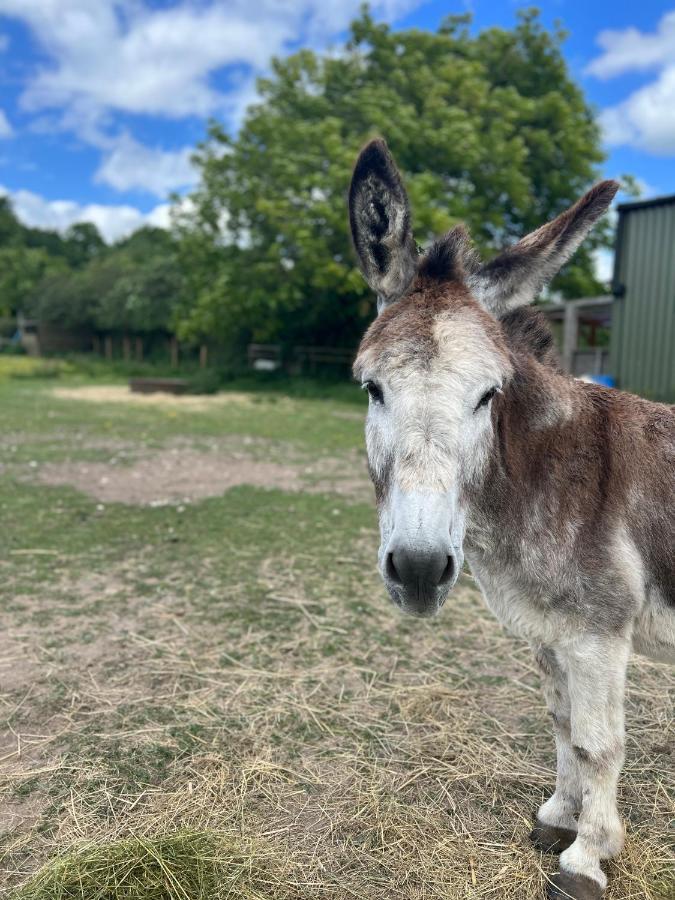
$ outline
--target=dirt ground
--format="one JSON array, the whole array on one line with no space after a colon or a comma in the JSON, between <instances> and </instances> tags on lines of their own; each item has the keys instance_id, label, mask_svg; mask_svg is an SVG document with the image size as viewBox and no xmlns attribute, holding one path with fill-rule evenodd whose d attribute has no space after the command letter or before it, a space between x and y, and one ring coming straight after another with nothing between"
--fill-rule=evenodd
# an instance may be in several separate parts
<instances>
[{"instance_id":1,"label":"dirt ground","mask_svg":"<svg viewBox=\"0 0 675 900\"><path fill-rule=\"evenodd\" d=\"M370 488L364 472L358 479L345 460L322 459L320 463L302 463L291 465L265 461L249 457L241 449L236 455L219 452L200 452L183 448L172 448L144 456L130 465L121 466L115 463L76 462L47 464L41 467L38 476L39 482L50 485L69 485L103 502L156 505L189 502L220 495L239 484L290 491L307 490L322 492L329 491L365 498Z\"/></svg>"}]
</instances>

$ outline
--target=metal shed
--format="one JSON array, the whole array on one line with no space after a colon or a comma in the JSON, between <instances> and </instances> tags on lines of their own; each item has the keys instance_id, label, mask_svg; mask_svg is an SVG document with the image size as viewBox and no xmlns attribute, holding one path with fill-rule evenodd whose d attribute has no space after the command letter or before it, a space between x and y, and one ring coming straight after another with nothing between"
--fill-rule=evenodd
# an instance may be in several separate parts
<instances>
[{"instance_id":1,"label":"metal shed","mask_svg":"<svg viewBox=\"0 0 675 900\"><path fill-rule=\"evenodd\" d=\"M675 195L623 204L618 207L619 215L612 292L615 298L612 313L612 330L610 352L610 368L619 388L656 400L675 402Z\"/></svg>"}]
</instances>

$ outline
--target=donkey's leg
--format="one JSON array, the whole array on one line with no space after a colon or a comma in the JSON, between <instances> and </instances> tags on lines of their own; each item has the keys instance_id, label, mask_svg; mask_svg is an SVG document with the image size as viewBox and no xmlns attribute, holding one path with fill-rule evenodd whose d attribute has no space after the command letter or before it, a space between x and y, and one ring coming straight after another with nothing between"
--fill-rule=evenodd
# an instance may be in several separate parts
<instances>
[{"instance_id":1,"label":"donkey's leg","mask_svg":"<svg viewBox=\"0 0 675 900\"><path fill-rule=\"evenodd\" d=\"M586 636L566 651L566 665L571 706L571 741L577 760L582 786L582 809L579 816L577 838L560 856L560 873L553 877L550 897L573 897L582 900L594 900L601 897L607 881L599 860L617 855L623 846L624 830L616 805L617 783L624 756L624 688L629 645L624 639Z\"/></svg>"},{"instance_id":2,"label":"donkey's leg","mask_svg":"<svg viewBox=\"0 0 675 900\"><path fill-rule=\"evenodd\" d=\"M582 787L578 761L571 742L571 707L566 674L552 648L540 647L535 650L535 658L540 671L542 686L547 706L552 718L557 752L557 771L555 792L539 809L530 838L535 846L544 852L561 852L573 843L577 835L577 825L576 818L582 807Z\"/></svg>"}]
</instances>

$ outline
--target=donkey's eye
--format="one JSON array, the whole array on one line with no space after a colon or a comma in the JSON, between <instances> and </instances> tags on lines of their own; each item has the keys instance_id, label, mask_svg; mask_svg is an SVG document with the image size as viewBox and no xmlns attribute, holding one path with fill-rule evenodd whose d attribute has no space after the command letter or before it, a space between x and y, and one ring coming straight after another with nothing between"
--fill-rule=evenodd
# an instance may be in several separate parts
<instances>
[{"instance_id":1,"label":"donkey's eye","mask_svg":"<svg viewBox=\"0 0 675 900\"><path fill-rule=\"evenodd\" d=\"M475 408L474 412L476 412L480 409L488 406L499 389L496 387L492 387L483 395L478 403Z\"/></svg>"},{"instance_id":2,"label":"donkey's eye","mask_svg":"<svg viewBox=\"0 0 675 900\"><path fill-rule=\"evenodd\" d=\"M368 393L371 400L382 405L384 403L384 399L382 390L379 385L372 381L366 381L362 386Z\"/></svg>"}]
</instances>

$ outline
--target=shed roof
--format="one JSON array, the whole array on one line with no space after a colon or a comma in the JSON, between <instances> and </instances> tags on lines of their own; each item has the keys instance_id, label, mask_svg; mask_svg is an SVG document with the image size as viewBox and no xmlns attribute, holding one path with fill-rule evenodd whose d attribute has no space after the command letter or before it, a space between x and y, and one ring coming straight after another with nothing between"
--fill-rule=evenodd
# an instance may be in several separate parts
<instances>
[{"instance_id":1,"label":"shed roof","mask_svg":"<svg viewBox=\"0 0 675 900\"><path fill-rule=\"evenodd\" d=\"M675 194L671 194L644 200L640 200L622 203L617 206L617 210L620 212L662 206L662 205L675 204Z\"/></svg>"}]
</instances>

